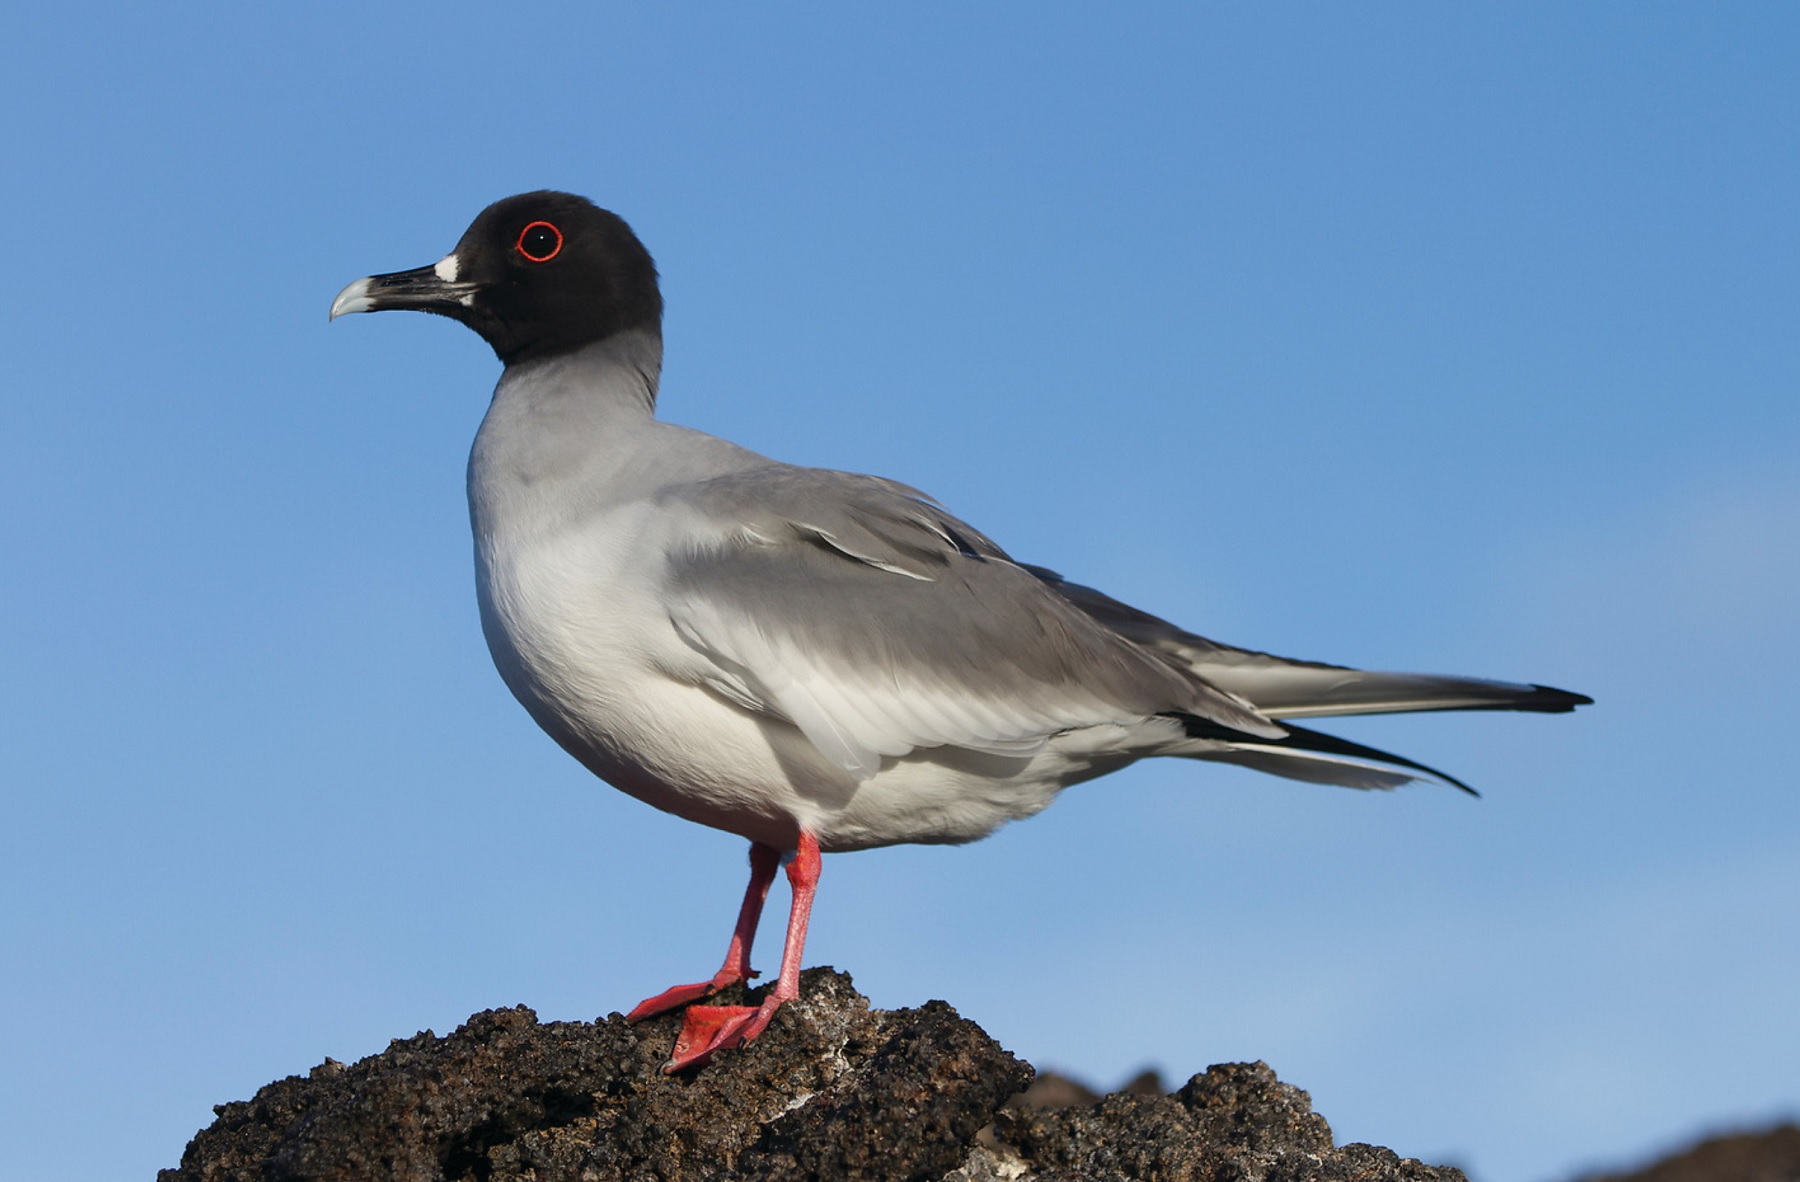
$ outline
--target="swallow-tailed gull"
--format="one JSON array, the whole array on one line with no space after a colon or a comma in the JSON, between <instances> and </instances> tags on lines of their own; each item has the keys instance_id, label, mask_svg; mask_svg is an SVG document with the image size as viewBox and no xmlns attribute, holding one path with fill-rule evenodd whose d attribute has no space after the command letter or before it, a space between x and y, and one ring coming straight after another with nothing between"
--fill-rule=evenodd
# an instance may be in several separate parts
<instances>
[{"instance_id":1,"label":"swallow-tailed gull","mask_svg":"<svg viewBox=\"0 0 1800 1182\"><path fill-rule=\"evenodd\" d=\"M1294 719L1404 711L1483 709L1564 712L1591 699L1558 689L1467 678L1368 672L1236 648L1205 639L1045 569L1019 562L922 492L888 479L786 464L654 416L662 357L662 300L652 257L623 219L574 195L544 191L507 198L483 210L450 253L429 267L355 280L336 297L330 315L406 308L449 316L479 333L504 365L466 471L483 630L501 677L540 726L595 775L655 807L750 839L751 877L722 968L707 982L674 987L636 1006L632 1020L688 1006L667 1070L696 1066L757 1036L797 985L821 854L910 842L965 843L1047 807L1062 789L1155 755L1219 761L1302 780L1375 790L1426 777L1464 786L1422 764L1295 725ZM690 1005L752 976L750 950L765 896L785 856L793 898L778 981L759 1006Z\"/></svg>"}]
</instances>

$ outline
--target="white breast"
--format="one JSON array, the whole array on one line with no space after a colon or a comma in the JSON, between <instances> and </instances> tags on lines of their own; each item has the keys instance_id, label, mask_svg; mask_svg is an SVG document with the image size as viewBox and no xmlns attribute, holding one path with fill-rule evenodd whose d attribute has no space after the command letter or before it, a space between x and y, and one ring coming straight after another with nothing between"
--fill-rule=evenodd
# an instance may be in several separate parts
<instances>
[{"instance_id":1,"label":"white breast","mask_svg":"<svg viewBox=\"0 0 1800 1182\"><path fill-rule=\"evenodd\" d=\"M657 599L670 523L656 511L657 466L643 461L683 447L680 431L592 396L591 388L572 398L555 382L512 380L501 386L470 452L469 491L482 626L497 667L509 688L547 733L597 775L656 806L699 822L784 844L794 837L793 795L756 720L679 674L692 655L673 630ZM724 453L713 463L742 462Z\"/></svg>"},{"instance_id":2,"label":"white breast","mask_svg":"<svg viewBox=\"0 0 1800 1182\"><path fill-rule=\"evenodd\" d=\"M469 490L481 618L492 656L506 684L544 730L589 769L618 788L675 815L781 847L791 847L800 826L816 834L825 849L857 848L906 841L967 841L1046 806L1062 785L1098 772L1054 749L1022 760L938 749L886 761L879 773L859 782L819 752L789 721L733 701L719 686L731 677L681 638L664 605L665 555L706 542L725 523L685 519L657 495L675 471L688 481L768 461L727 443L653 420L647 398L594 398L595 375L554 371L504 379L470 453Z\"/></svg>"}]
</instances>

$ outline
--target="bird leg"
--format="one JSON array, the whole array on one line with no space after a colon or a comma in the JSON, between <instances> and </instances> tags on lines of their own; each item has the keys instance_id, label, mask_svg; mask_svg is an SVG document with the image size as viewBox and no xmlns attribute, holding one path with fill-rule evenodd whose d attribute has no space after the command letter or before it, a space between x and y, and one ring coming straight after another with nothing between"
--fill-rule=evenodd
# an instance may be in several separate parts
<instances>
[{"instance_id":1,"label":"bird leg","mask_svg":"<svg viewBox=\"0 0 1800 1182\"><path fill-rule=\"evenodd\" d=\"M774 847L755 841L749 851L751 875L722 967L710 981L675 986L641 1002L627 1016L628 1023L635 1023L709 996L729 986L747 981L758 975L750 966L751 949L765 901L780 861L780 852Z\"/></svg>"},{"instance_id":2,"label":"bird leg","mask_svg":"<svg viewBox=\"0 0 1800 1182\"><path fill-rule=\"evenodd\" d=\"M792 899L779 978L759 1006L691 1006L687 1010L670 1059L662 1069L668 1074L708 1063L716 1053L742 1046L763 1032L782 1003L799 997L799 977L808 925L820 870L820 851L815 837L803 830L799 834L797 852L786 868Z\"/></svg>"}]
</instances>

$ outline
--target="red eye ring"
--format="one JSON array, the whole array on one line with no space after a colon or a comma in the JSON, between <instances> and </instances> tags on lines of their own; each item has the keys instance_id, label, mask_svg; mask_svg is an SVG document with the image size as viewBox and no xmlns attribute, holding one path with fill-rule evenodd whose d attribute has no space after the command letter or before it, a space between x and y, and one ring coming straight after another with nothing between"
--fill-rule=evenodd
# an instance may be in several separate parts
<instances>
[{"instance_id":1,"label":"red eye ring","mask_svg":"<svg viewBox=\"0 0 1800 1182\"><path fill-rule=\"evenodd\" d=\"M560 229L550 222L539 220L524 226L514 247L520 255L535 263L548 262L559 254L564 244L564 237ZM540 230L547 230L553 241L547 244L543 240L543 235L533 233ZM528 236L537 238L531 245L527 245Z\"/></svg>"}]
</instances>

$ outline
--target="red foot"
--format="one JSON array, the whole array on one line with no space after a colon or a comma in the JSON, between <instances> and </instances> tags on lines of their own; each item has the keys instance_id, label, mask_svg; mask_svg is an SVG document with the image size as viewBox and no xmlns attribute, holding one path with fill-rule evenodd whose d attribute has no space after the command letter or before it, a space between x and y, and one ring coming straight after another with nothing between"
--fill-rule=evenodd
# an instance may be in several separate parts
<instances>
[{"instance_id":1,"label":"red foot","mask_svg":"<svg viewBox=\"0 0 1800 1182\"><path fill-rule=\"evenodd\" d=\"M718 1052L739 1047L763 1032L782 1003L798 998L800 969L810 915L820 870L820 849L813 835L803 830L798 835L796 852L786 871L793 893L779 979L758 1007L689 1005L671 1057L662 1068L666 1074L704 1065ZM752 879L724 966L710 983L675 987L638 1005L628 1018L633 1021L688 1003L750 976L749 949L756 921L780 856L774 848L757 843L752 846Z\"/></svg>"},{"instance_id":2,"label":"red foot","mask_svg":"<svg viewBox=\"0 0 1800 1182\"><path fill-rule=\"evenodd\" d=\"M750 952L762 908L771 882L779 865L780 851L760 843L753 843L750 852L751 876L723 966L709 982L675 986L638 1004L627 1016L627 1022L635 1023L707 997L729 986L745 982L760 975L750 968Z\"/></svg>"},{"instance_id":3,"label":"red foot","mask_svg":"<svg viewBox=\"0 0 1800 1182\"><path fill-rule=\"evenodd\" d=\"M675 1042L670 1059L664 1064L663 1071L669 1074L707 1064L716 1053L737 1048L758 1036L768 1025L783 999L771 994L759 1007L739 1006L692 1006L685 1012L682 1028Z\"/></svg>"},{"instance_id":4,"label":"red foot","mask_svg":"<svg viewBox=\"0 0 1800 1182\"><path fill-rule=\"evenodd\" d=\"M641 1001L627 1016L628 1023L635 1023L681 1007L710 996L729 986L743 982L748 978L761 975L753 971L744 976L722 972L707 982L674 986L653 997Z\"/></svg>"}]
</instances>

